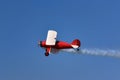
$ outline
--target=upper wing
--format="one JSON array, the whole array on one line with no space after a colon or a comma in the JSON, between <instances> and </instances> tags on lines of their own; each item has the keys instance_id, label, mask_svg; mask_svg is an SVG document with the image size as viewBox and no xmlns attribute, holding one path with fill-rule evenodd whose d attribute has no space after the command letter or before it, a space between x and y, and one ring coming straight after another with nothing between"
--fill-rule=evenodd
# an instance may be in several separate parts
<instances>
[{"instance_id":1,"label":"upper wing","mask_svg":"<svg viewBox=\"0 0 120 80\"><path fill-rule=\"evenodd\" d=\"M53 30L49 30L47 35L46 44L47 45L55 45L57 36L57 32Z\"/></svg>"}]
</instances>

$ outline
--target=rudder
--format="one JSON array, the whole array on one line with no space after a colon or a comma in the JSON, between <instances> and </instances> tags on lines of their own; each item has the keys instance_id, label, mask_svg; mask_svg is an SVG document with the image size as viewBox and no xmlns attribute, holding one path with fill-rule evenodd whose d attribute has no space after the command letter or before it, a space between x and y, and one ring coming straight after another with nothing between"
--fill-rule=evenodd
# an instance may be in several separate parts
<instances>
[{"instance_id":1,"label":"rudder","mask_svg":"<svg viewBox=\"0 0 120 80\"><path fill-rule=\"evenodd\" d=\"M81 44L79 39L76 39L72 41L71 45L73 46L80 47Z\"/></svg>"}]
</instances>

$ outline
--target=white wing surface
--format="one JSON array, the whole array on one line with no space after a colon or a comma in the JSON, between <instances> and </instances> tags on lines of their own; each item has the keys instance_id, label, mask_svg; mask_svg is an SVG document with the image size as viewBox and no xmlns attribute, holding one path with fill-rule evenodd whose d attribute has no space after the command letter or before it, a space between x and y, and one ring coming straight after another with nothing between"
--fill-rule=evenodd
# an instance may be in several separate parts
<instances>
[{"instance_id":1,"label":"white wing surface","mask_svg":"<svg viewBox=\"0 0 120 80\"><path fill-rule=\"evenodd\" d=\"M47 35L46 44L47 45L55 45L57 36L57 32L53 30L49 30Z\"/></svg>"}]
</instances>

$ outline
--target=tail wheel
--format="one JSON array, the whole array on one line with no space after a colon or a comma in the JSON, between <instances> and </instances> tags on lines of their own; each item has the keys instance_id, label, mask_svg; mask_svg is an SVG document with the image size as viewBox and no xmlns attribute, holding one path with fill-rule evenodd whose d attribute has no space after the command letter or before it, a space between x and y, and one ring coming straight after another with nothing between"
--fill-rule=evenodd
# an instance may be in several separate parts
<instances>
[{"instance_id":1,"label":"tail wheel","mask_svg":"<svg viewBox=\"0 0 120 80\"><path fill-rule=\"evenodd\" d=\"M49 53L45 53L45 56L49 56Z\"/></svg>"},{"instance_id":2,"label":"tail wheel","mask_svg":"<svg viewBox=\"0 0 120 80\"><path fill-rule=\"evenodd\" d=\"M77 52L78 51L81 49L77 48Z\"/></svg>"}]
</instances>

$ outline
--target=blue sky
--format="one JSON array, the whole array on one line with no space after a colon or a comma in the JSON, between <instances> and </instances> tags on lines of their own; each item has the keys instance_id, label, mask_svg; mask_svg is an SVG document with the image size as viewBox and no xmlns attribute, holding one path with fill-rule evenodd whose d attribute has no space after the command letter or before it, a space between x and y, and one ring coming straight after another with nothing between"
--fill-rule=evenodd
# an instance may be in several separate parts
<instances>
[{"instance_id":1,"label":"blue sky","mask_svg":"<svg viewBox=\"0 0 120 80\"><path fill-rule=\"evenodd\" d=\"M58 39L69 42L76 38L80 39L82 44L81 48L86 48L115 49L120 50L120 36L119 38L120 30L120 1L118 0L58 0L5 0L1 0L0 3L0 80L120 80L120 59L116 58L96 56L86 55L77 55L66 53L60 53L56 55L51 55L48 57L44 57L44 50L37 46L38 41L46 39L47 31L50 29L55 29L58 33Z\"/></svg>"}]
</instances>

